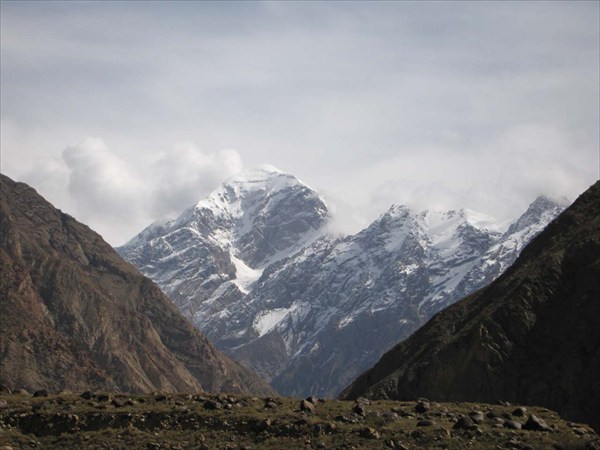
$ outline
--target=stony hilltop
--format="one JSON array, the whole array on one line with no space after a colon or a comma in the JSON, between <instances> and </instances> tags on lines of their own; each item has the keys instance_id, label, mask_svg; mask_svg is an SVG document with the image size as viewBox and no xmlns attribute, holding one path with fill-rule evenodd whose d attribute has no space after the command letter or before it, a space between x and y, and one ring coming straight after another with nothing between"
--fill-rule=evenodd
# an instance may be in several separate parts
<instances>
[{"instance_id":1,"label":"stony hilltop","mask_svg":"<svg viewBox=\"0 0 600 450\"><path fill-rule=\"evenodd\" d=\"M56 209L28 186L0 175L0 186L0 311L0 383L10 388L45 389L55 393L62 390L100 389L125 392L148 392L157 390L188 392L202 390L211 392L224 391L264 394L272 393L271 387L253 373L222 354L198 331L184 319L173 304L154 283L125 261L97 233Z\"/></svg>"},{"instance_id":2,"label":"stony hilltop","mask_svg":"<svg viewBox=\"0 0 600 450\"><path fill-rule=\"evenodd\" d=\"M409 399L422 396L441 401L474 401L493 402L500 400L539 405L554 409L568 419L587 423L600 430L600 219L600 182L596 182L527 246L513 265L494 282L485 288L442 311L409 338L386 353L376 365L362 375L341 394L346 400L363 396L376 399Z\"/></svg>"}]
</instances>

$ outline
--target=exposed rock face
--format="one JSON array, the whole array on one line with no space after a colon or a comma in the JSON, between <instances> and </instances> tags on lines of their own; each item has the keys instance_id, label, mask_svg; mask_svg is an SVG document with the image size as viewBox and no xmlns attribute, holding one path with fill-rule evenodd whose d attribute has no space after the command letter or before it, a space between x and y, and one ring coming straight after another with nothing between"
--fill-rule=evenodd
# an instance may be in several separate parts
<instances>
[{"instance_id":1,"label":"exposed rock face","mask_svg":"<svg viewBox=\"0 0 600 450\"><path fill-rule=\"evenodd\" d=\"M513 266L487 287L442 311L408 339L387 352L374 367L363 374L341 394L342 398L352 399L358 397L401 399L423 396L442 401L505 401L541 405L557 410L565 418L586 422L600 430L600 328L597 321L600 316L600 182L596 182L527 246Z\"/></svg>"},{"instance_id":2,"label":"exposed rock face","mask_svg":"<svg viewBox=\"0 0 600 450\"><path fill-rule=\"evenodd\" d=\"M261 166L241 173L231 178L209 196L184 212L178 218L163 225L153 224L129 242L118 249L119 253L162 287L185 314L190 317L218 314L220 305L237 301L249 291L267 265L296 251L319 234L328 217L327 208L323 200L313 191L294 177L269 166ZM213 302L217 304L208 309L204 308Z\"/></svg>"},{"instance_id":3,"label":"exposed rock face","mask_svg":"<svg viewBox=\"0 0 600 450\"><path fill-rule=\"evenodd\" d=\"M526 242L564 208L542 196L505 232L493 218L469 210L416 212L397 204L362 232L340 239L322 234L328 215L326 206L317 194L292 176L273 170L249 170L230 179L207 198L165 226L151 226L118 251L159 284L178 306L217 346L267 379L283 394L304 397L308 395L333 396L381 357L384 351L408 336L436 312L493 280L514 261Z\"/></svg>"},{"instance_id":4,"label":"exposed rock face","mask_svg":"<svg viewBox=\"0 0 600 450\"><path fill-rule=\"evenodd\" d=\"M272 392L270 387L253 373L223 355L199 332L181 316L175 307L153 282L141 275L134 267L122 260L100 236L71 217L57 210L28 186L1 175L0 246L0 308L2 312L0 330L0 383L11 388L24 388L32 391L42 388L50 391L96 389L131 392L166 391L229 391L263 393Z\"/></svg>"}]
</instances>

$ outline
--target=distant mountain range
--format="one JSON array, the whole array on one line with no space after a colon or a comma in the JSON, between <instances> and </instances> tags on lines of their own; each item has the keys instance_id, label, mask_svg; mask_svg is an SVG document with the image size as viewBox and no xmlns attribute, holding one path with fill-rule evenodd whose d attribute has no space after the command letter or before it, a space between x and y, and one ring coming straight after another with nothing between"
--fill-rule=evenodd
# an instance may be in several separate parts
<instances>
[{"instance_id":1,"label":"distant mountain range","mask_svg":"<svg viewBox=\"0 0 600 450\"><path fill-rule=\"evenodd\" d=\"M408 339L393 348L382 357L380 361L343 391L342 398L353 399L359 396L381 399L408 399L424 397L441 401L462 401L494 402L499 400L539 405L554 409L569 420L587 422L600 431L600 182L596 182L524 249L514 265L490 285L439 313Z\"/></svg>"},{"instance_id":2,"label":"distant mountain range","mask_svg":"<svg viewBox=\"0 0 600 450\"><path fill-rule=\"evenodd\" d=\"M124 261L100 236L84 225L56 209L28 186L0 174L0 384L11 389L60 391L103 390L127 392L175 391L182 392L208 391L213 392L226 391L259 394L273 394L271 387L255 374L219 352L206 338L185 319L154 282L141 275L137 269Z\"/></svg>"},{"instance_id":3,"label":"distant mountain range","mask_svg":"<svg viewBox=\"0 0 600 450\"><path fill-rule=\"evenodd\" d=\"M164 224L153 224L117 251L159 284L184 314L221 349L260 373L282 394L333 396L378 360L385 351L414 332L438 311L491 282L513 263L524 246L565 208L543 196L535 200L524 214L508 227L485 215L467 209L452 211L415 211L397 204L369 226L357 234L340 238L326 234L329 215L325 202L317 193L291 175L263 166L234 176L206 198L174 220Z\"/></svg>"}]
</instances>

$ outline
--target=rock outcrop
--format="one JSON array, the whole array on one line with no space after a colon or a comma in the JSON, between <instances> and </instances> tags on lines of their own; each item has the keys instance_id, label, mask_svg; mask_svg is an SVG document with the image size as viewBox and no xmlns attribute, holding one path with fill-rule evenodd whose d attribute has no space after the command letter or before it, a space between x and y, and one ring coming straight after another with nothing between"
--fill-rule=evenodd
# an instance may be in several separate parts
<instances>
[{"instance_id":1,"label":"rock outcrop","mask_svg":"<svg viewBox=\"0 0 600 450\"><path fill-rule=\"evenodd\" d=\"M24 388L32 392L43 388L49 391L99 389L126 392L175 391L228 391L264 394L272 392L270 386L252 372L223 355L198 331L186 321L171 302L154 283L125 261L96 233L74 219L56 209L28 186L1 175L0 194L0 311L0 383L10 388Z\"/></svg>"}]
</instances>

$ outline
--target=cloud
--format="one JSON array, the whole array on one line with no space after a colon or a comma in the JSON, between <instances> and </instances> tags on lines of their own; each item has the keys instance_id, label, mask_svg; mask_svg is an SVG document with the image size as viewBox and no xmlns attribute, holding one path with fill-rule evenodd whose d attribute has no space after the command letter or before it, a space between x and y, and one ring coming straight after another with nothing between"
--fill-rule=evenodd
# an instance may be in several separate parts
<instances>
[{"instance_id":1,"label":"cloud","mask_svg":"<svg viewBox=\"0 0 600 450\"><path fill-rule=\"evenodd\" d=\"M89 137L64 149L61 158L49 158L41 161L19 178L35 187L52 203L88 225L113 245L120 245L154 221L162 218L175 216L204 197L228 177L242 169L241 156L234 150L223 150L212 153L202 152L192 143L176 143L171 150L161 152L157 157L134 161L123 159L99 138Z\"/></svg>"},{"instance_id":2,"label":"cloud","mask_svg":"<svg viewBox=\"0 0 600 450\"><path fill-rule=\"evenodd\" d=\"M152 182L150 186L152 194L151 212L155 217L174 216L201 199L228 177L242 170L242 161L239 153L234 150L222 150L215 153L205 153L198 150L194 144L189 142L176 144L172 150L161 154L151 165Z\"/></svg>"},{"instance_id":3,"label":"cloud","mask_svg":"<svg viewBox=\"0 0 600 450\"><path fill-rule=\"evenodd\" d=\"M130 214L135 214L138 209L143 206L143 200L144 190L141 182L132 171L126 166L125 162L113 154L100 138L87 138L76 145L67 147L63 152L63 159L69 170L68 192L74 201L78 211L84 218L109 215L118 220L126 219Z\"/></svg>"},{"instance_id":4,"label":"cloud","mask_svg":"<svg viewBox=\"0 0 600 450\"><path fill-rule=\"evenodd\" d=\"M74 145L69 146L62 152L62 158L68 170L68 180L67 191L73 206L73 215L101 234L104 238L113 243L126 233L130 233L132 227L140 227L147 220L146 207L147 201L144 183L135 170L127 165L125 161L114 154L101 139L89 137Z\"/></svg>"},{"instance_id":5,"label":"cloud","mask_svg":"<svg viewBox=\"0 0 600 450\"><path fill-rule=\"evenodd\" d=\"M561 129L538 124L530 124L510 128L482 147L472 148L467 144L407 148L399 155L365 167L355 181L356 185L378 185L367 193L356 192L355 198L370 219L383 212L393 203L404 204L418 210L427 209L453 209L466 207L493 215L500 219L515 219L539 194L572 200L598 179L597 151L592 140L583 140L577 135ZM586 166L586 160L593 163Z\"/></svg>"},{"instance_id":6,"label":"cloud","mask_svg":"<svg viewBox=\"0 0 600 450\"><path fill-rule=\"evenodd\" d=\"M37 178L61 204L93 219L102 211L125 222L144 224L191 204L244 163L270 163L297 176L310 185L341 199L336 215L342 229L359 227L395 202L429 206L468 206L501 215L516 214L542 190L573 197L597 178L600 111L599 2L261 2L1 2L0 21L2 61L0 81L2 170L10 176ZM67 166L61 150L82 136L102 136L110 149L85 150ZM124 231L109 240L121 242L139 230L119 224ZM116 195L112 209L101 193L106 190ZM139 209L130 214L127 205L136 200ZM241 153L213 151L233 147ZM131 188L133 195L117 195Z\"/></svg>"}]
</instances>

